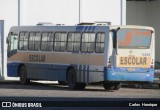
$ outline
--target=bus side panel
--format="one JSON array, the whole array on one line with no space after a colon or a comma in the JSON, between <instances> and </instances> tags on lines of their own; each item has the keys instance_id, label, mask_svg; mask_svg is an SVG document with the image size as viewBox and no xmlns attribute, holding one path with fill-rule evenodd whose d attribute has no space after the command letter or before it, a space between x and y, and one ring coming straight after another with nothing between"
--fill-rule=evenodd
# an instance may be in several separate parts
<instances>
[{"instance_id":1,"label":"bus side panel","mask_svg":"<svg viewBox=\"0 0 160 110\"><path fill-rule=\"evenodd\" d=\"M13 62L11 63L7 63L7 76L10 77L18 77L18 68L20 63Z\"/></svg>"},{"instance_id":2,"label":"bus side panel","mask_svg":"<svg viewBox=\"0 0 160 110\"><path fill-rule=\"evenodd\" d=\"M66 77L66 72L69 65L61 64L53 64L52 67L53 68L49 70L50 72L49 73L51 76L51 78L49 78L51 81L54 76L53 74L57 74L56 79L54 77L54 80L59 81L66 81L67 80Z\"/></svg>"},{"instance_id":3,"label":"bus side panel","mask_svg":"<svg viewBox=\"0 0 160 110\"><path fill-rule=\"evenodd\" d=\"M50 76L47 75L48 73L47 69L48 71L47 67L48 68L52 65L43 64L29 63L27 65L27 77L30 79L45 79Z\"/></svg>"},{"instance_id":4,"label":"bus side panel","mask_svg":"<svg viewBox=\"0 0 160 110\"><path fill-rule=\"evenodd\" d=\"M87 71L88 69L87 70L88 66L86 65L80 65L79 64L78 69L76 73L77 78L77 82L86 82L86 83L90 80L88 79L89 77L89 71Z\"/></svg>"},{"instance_id":5,"label":"bus side panel","mask_svg":"<svg viewBox=\"0 0 160 110\"><path fill-rule=\"evenodd\" d=\"M103 70L104 66L102 66L90 65L89 68L89 72L90 70L89 75L89 81L90 83L95 82L100 82L104 80L104 73L103 75L104 71Z\"/></svg>"},{"instance_id":6,"label":"bus side panel","mask_svg":"<svg viewBox=\"0 0 160 110\"><path fill-rule=\"evenodd\" d=\"M66 70L68 66L69 65L65 65L51 64L32 64L34 63L30 64L32 63L28 64L28 72L27 77L31 79L46 80L59 81L57 80L61 81L65 81L66 79Z\"/></svg>"},{"instance_id":7,"label":"bus side panel","mask_svg":"<svg viewBox=\"0 0 160 110\"><path fill-rule=\"evenodd\" d=\"M77 73L77 82L83 82L88 83L99 82L103 81L104 77L103 74L103 67L102 66L88 65L79 65L79 67Z\"/></svg>"}]
</instances>

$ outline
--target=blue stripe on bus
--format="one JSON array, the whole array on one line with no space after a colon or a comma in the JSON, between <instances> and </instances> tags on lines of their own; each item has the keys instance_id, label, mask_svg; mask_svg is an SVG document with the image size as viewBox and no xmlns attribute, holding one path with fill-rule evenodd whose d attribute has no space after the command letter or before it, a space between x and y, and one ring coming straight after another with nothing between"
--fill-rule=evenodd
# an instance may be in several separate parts
<instances>
[{"instance_id":1,"label":"blue stripe on bus","mask_svg":"<svg viewBox=\"0 0 160 110\"><path fill-rule=\"evenodd\" d=\"M76 31L82 31L84 27L85 26L77 26L76 29Z\"/></svg>"},{"instance_id":2,"label":"blue stripe on bus","mask_svg":"<svg viewBox=\"0 0 160 110\"><path fill-rule=\"evenodd\" d=\"M31 79L39 79L58 80L63 81L67 80L66 77L66 71L69 65L70 66L74 67L74 69L78 72L76 73L81 73L78 75L80 79L79 80L80 82L84 82L88 83L89 81L89 74L91 74L93 72L102 72L103 74L103 71L99 71L89 70L89 66L91 65L79 65L79 69L78 70L78 65L60 64L41 64L31 63L27 63L25 64L27 71L27 77ZM11 62L13 63L8 63L7 66L7 75L10 77L18 77L18 71L19 65L22 63Z\"/></svg>"},{"instance_id":3,"label":"blue stripe on bus","mask_svg":"<svg viewBox=\"0 0 160 110\"><path fill-rule=\"evenodd\" d=\"M77 26L76 29L76 31L94 31L96 27L97 26Z\"/></svg>"},{"instance_id":4,"label":"blue stripe on bus","mask_svg":"<svg viewBox=\"0 0 160 110\"><path fill-rule=\"evenodd\" d=\"M152 82L154 78L154 70L148 68L147 72L142 72L142 70L138 69L136 71L132 72L126 72L125 69L121 68L110 68L104 67L104 76L104 81L147 81ZM30 68L29 69L28 71L35 71L37 69L38 72L36 72L35 75L40 76L38 77L42 76L46 77L46 80L49 76L49 80L66 80L66 70L69 65L50 64L49 64L29 64L25 65ZM79 75L80 77L80 81L85 82L89 82L89 74L93 72L97 72L98 71L89 70L89 65L80 65L78 70L78 66L79 65L70 65L76 69L76 71L78 71L82 74ZM14 62L12 63L8 63L7 66L7 75L10 77L18 77L18 68L20 64L21 63ZM34 73L30 73L30 75L34 74ZM99 72L103 72L103 71L99 71ZM81 77L81 75L82 75L84 76ZM82 78L84 79L81 79Z\"/></svg>"},{"instance_id":5,"label":"blue stripe on bus","mask_svg":"<svg viewBox=\"0 0 160 110\"><path fill-rule=\"evenodd\" d=\"M154 71L155 70L151 69L147 72L133 71L135 72L124 72L123 70L121 71L117 71L117 69L120 70L122 69L118 68L114 69L116 68L110 68L104 67L104 80L107 81L145 81L152 82L154 78Z\"/></svg>"},{"instance_id":6,"label":"blue stripe on bus","mask_svg":"<svg viewBox=\"0 0 160 110\"><path fill-rule=\"evenodd\" d=\"M92 26L89 26L88 29L89 32L92 28Z\"/></svg>"},{"instance_id":7,"label":"blue stripe on bus","mask_svg":"<svg viewBox=\"0 0 160 110\"><path fill-rule=\"evenodd\" d=\"M87 83L89 83L89 65L87 65Z\"/></svg>"},{"instance_id":8,"label":"blue stripe on bus","mask_svg":"<svg viewBox=\"0 0 160 110\"><path fill-rule=\"evenodd\" d=\"M97 26L92 26L92 31L94 31L96 27Z\"/></svg>"},{"instance_id":9,"label":"blue stripe on bus","mask_svg":"<svg viewBox=\"0 0 160 110\"><path fill-rule=\"evenodd\" d=\"M83 65L83 82L85 82L85 77L86 69L86 65Z\"/></svg>"},{"instance_id":10,"label":"blue stripe on bus","mask_svg":"<svg viewBox=\"0 0 160 110\"><path fill-rule=\"evenodd\" d=\"M87 30L89 26L85 26L84 31L88 31Z\"/></svg>"},{"instance_id":11,"label":"blue stripe on bus","mask_svg":"<svg viewBox=\"0 0 160 110\"><path fill-rule=\"evenodd\" d=\"M18 77L18 66L21 64L17 62L13 62L15 63L7 63L7 76L12 77Z\"/></svg>"}]
</instances>

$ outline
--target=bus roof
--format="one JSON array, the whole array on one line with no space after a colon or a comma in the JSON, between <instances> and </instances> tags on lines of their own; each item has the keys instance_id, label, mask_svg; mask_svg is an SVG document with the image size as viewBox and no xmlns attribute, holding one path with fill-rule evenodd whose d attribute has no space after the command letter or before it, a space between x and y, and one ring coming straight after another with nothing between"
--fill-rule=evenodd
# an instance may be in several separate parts
<instances>
[{"instance_id":1,"label":"bus roof","mask_svg":"<svg viewBox=\"0 0 160 110\"><path fill-rule=\"evenodd\" d=\"M133 28L138 29L146 29L154 31L154 28L152 27L147 26L133 25L114 25L110 26L110 29L125 28L130 28L135 29Z\"/></svg>"},{"instance_id":2,"label":"bus roof","mask_svg":"<svg viewBox=\"0 0 160 110\"><path fill-rule=\"evenodd\" d=\"M103 26L87 25L77 25L75 26L14 26L10 28L10 32L17 32L17 33L21 31L36 31L40 32L47 31L49 32L54 31L64 31L64 32L68 31L73 32L71 31L76 32L74 31L79 32L93 32L100 31L104 32L109 31L109 29L125 28L130 28L134 29L132 28L139 29L146 29L154 31L155 30L151 27L146 26L130 25L119 25Z\"/></svg>"},{"instance_id":3,"label":"bus roof","mask_svg":"<svg viewBox=\"0 0 160 110\"><path fill-rule=\"evenodd\" d=\"M64 32L68 31L73 32L71 31L76 32L74 31L79 32L83 32L81 31L86 32L84 31L89 32L103 31L101 32L109 31L109 26L96 26L90 25L86 26L79 25L75 26L14 26L10 28L10 32L14 32L27 31L37 31L41 32L46 31L50 32L53 31L64 31Z\"/></svg>"}]
</instances>

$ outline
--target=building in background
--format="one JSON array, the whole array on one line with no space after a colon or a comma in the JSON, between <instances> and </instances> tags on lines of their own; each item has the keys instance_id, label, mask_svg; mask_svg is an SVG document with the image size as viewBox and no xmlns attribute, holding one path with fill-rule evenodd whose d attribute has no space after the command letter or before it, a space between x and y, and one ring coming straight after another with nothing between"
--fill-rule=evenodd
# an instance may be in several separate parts
<instances>
[{"instance_id":1,"label":"building in background","mask_svg":"<svg viewBox=\"0 0 160 110\"><path fill-rule=\"evenodd\" d=\"M4 33L2 33L3 40L1 41L4 47L4 49L3 47L4 52L0 54L4 56L2 63L3 62L0 68L3 69L3 73L1 72L0 76L4 79L12 79L7 77L6 70L7 56L6 52L7 48L5 41L7 35L10 27L20 25L20 26L25 25L35 25L40 22L50 22L54 24L76 25L77 24L81 22L89 22L100 21L111 22L112 25L140 25L151 26L155 28L156 36L156 45L160 41L160 37L158 36L160 33L159 28L160 30L160 26L159 22L160 18L160 13L158 12L160 9L160 0L0 0L0 20L4 20ZM160 55L156 57L156 60L160 59ZM157 51L160 47L156 46ZM157 53L155 54L158 54L158 50Z\"/></svg>"},{"instance_id":2,"label":"building in background","mask_svg":"<svg viewBox=\"0 0 160 110\"><path fill-rule=\"evenodd\" d=\"M160 6L160 0L127 0L126 5L126 24L129 25L139 25L152 26L155 30L155 46L156 44L155 49L156 49L155 52L155 59L156 61L154 62L159 62L160 65L160 42L159 44L160 40L160 12L159 14Z\"/></svg>"},{"instance_id":3,"label":"building in background","mask_svg":"<svg viewBox=\"0 0 160 110\"><path fill-rule=\"evenodd\" d=\"M125 24L126 19L125 21L126 15L125 17L126 11L126 0L0 0L0 20L4 20L4 39L6 39L6 37L11 26L15 26L20 25L20 26L25 25L35 25L40 22L50 22L54 24L55 24L75 25L81 22L85 22L104 21L111 22L111 24L116 25ZM5 43L4 54L4 65L6 65L7 54L6 53L7 47ZM6 68L0 68L4 69L4 74L1 75L6 79L11 79L9 78L8 78L6 72Z\"/></svg>"}]
</instances>

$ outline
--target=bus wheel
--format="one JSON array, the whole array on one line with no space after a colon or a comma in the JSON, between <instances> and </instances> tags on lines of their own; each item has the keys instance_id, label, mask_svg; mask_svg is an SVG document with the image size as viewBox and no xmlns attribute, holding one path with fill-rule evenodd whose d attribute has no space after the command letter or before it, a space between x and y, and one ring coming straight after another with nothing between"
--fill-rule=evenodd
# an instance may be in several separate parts
<instances>
[{"instance_id":1,"label":"bus wheel","mask_svg":"<svg viewBox=\"0 0 160 110\"><path fill-rule=\"evenodd\" d=\"M115 90L119 90L121 87L122 83L116 83L114 89Z\"/></svg>"},{"instance_id":2,"label":"bus wheel","mask_svg":"<svg viewBox=\"0 0 160 110\"><path fill-rule=\"evenodd\" d=\"M68 85L71 90L75 90L76 89L81 90L85 88L86 84L87 83L77 83L76 80L76 73L74 69L70 69L67 74L67 79Z\"/></svg>"},{"instance_id":3,"label":"bus wheel","mask_svg":"<svg viewBox=\"0 0 160 110\"><path fill-rule=\"evenodd\" d=\"M103 86L105 89L106 90L111 90L115 89L115 84L113 83L109 83L105 82L104 81Z\"/></svg>"},{"instance_id":4,"label":"bus wheel","mask_svg":"<svg viewBox=\"0 0 160 110\"><path fill-rule=\"evenodd\" d=\"M61 85L66 85L67 84L66 81L58 81L58 84Z\"/></svg>"},{"instance_id":5,"label":"bus wheel","mask_svg":"<svg viewBox=\"0 0 160 110\"><path fill-rule=\"evenodd\" d=\"M67 80L69 88L73 90L76 89L77 84L76 81L76 74L74 69L69 69L69 70L67 74Z\"/></svg>"},{"instance_id":6,"label":"bus wheel","mask_svg":"<svg viewBox=\"0 0 160 110\"><path fill-rule=\"evenodd\" d=\"M29 83L30 81L31 80L27 79L27 72L25 66L21 66L19 70L20 84L25 85Z\"/></svg>"}]
</instances>

